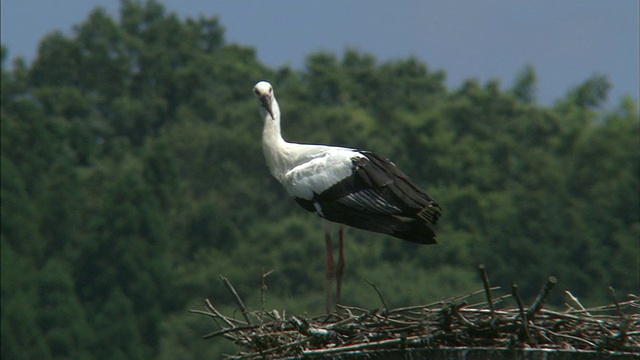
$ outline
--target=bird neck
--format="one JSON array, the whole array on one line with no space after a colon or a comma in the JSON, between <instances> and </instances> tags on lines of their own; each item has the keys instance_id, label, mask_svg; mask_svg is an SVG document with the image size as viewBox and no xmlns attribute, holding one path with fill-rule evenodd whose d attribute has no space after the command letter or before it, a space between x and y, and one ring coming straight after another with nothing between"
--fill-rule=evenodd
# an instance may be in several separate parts
<instances>
[{"instance_id":1,"label":"bird neck","mask_svg":"<svg viewBox=\"0 0 640 360\"><path fill-rule=\"evenodd\" d=\"M273 98L273 105L272 109L274 118L265 110L261 108L261 113L264 123L262 138L263 151L268 166L273 176L282 183L284 176L289 167L291 162L289 148L290 144L283 139L281 134L280 119L280 110L276 100Z\"/></svg>"}]
</instances>

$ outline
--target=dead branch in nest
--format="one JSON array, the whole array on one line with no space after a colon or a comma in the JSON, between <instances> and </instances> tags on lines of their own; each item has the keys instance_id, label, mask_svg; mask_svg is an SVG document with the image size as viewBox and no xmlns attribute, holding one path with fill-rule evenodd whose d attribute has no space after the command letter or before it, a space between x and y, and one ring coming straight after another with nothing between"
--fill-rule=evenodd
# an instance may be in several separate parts
<instances>
[{"instance_id":1,"label":"dead branch in nest","mask_svg":"<svg viewBox=\"0 0 640 360\"><path fill-rule=\"evenodd\" d=\"M487 273L486 268L484 264L480 264L478 267L479 270L482 278L488 305L491 312L491 317L493 321L495 318L495 310L493 301L492 297L491 288Z\"/></svg>"},{"instance_id":2,"label":"dead branch in nest","mask_svg":"<svg viewBox=\"0 0 640 360\"><path fill-rule=\"evenodd\" d=\"M360 354L371 351L386 350L454 348L529 349L588 351L596 351L606 355L640 353L640 299L631 293L628 300L619 301L611 288L612 304L587 309L571 294L570 299L578 305L578 309L570 307L564 312L543 309L544 302L557 282L556 277L550 277L532 305L526 309L518 293L518 286L513 282L511 293L494 298L490 292L500 289L490 286L485 267L479 267L484 288L466 295L453 297L429 304L389 309L377 287L369 282L384 304L384 309L369 310L351 306L339 305L339 312L314 317L281 315L275 311L249 311L227 278L220 277L240 308L244 321L225 316L207 299L206 310L191 310L191 312L212 318L219 328L203 338L223 337L237 344L243 351L236 355L227 355L231 359L314 357L342 354ZM518 307L507 309L496 309L495 304L508 297L514 297ZM487 301L467 306L469 299L484 292ZM266 289L265 280L267 273L262 276L262 288ZM264 293L261 294L262 306L264 309ZM259 320L252 323L251 316Z\"/></svg>"}]
</instances>

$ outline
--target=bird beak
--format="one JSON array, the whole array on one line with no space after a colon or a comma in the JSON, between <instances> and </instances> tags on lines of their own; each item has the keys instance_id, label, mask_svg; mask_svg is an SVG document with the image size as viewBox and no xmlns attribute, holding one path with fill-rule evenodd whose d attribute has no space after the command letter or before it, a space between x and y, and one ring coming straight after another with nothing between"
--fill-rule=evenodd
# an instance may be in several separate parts
<instances>
[{"instance_id":1,"label":"bird beak","mask_svg":"<svg viewBox=\"0 0 640 360\"><path fill-rule=\"evenodd\" d=\"M262 105L272 118L273 119L275 119L272 109L272 98L270 95L266 94L259 98Z\"/></svg>"}]
</instances>

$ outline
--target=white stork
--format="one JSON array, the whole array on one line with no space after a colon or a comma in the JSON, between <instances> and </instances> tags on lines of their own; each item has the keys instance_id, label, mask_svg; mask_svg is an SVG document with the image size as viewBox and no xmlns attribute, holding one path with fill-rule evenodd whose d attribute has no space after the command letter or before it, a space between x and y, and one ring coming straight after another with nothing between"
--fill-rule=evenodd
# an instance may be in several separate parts
<instances>
[{"instance_id":1,"label":"white stork","mask_svg":"<svg viewBox=\"0 0 640 360\"><path fill-rule=\"evenodd\" d=\"M264 122L262 141L265 158L271 173L285 188L298 204L330 222L339 223L339 257L337 267L334 271L333 249L330 224L325 225L325 236L327 256L326 268L327 290L327 313L332 311L332 282L335 274L337 278L337 302L340 302L342 277L344 266L342 224L361 229L385 234L420 244L436 244L435 234L427 224L436 224L442 210L435 200L417 186L389 160L370 152L340 147L293 143L285 141L281 136L280 109L275 97L272 85L264 80L255 85L254 92L260 103L260 112Z\"/></svg>"}]
</instances>

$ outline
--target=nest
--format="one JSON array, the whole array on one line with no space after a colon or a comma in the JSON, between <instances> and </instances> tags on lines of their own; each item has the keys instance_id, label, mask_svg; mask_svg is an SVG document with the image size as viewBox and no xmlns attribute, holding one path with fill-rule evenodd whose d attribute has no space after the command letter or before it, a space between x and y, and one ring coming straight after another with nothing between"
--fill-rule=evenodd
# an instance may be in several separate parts
<instances>
[{"instance_id":1,"label":"nest","mask_svg":"<svg viewBox=\"0 0 640 360\"><path fill-rule=\"evenodd\" d=\"M192 312L211 317L220 329L204 336L204 339L222 337L238 345L242 351L234 355L227 355L228 359L343 357L364 355L368 358L384 351L416 351L428 349L474 349L591 352L609 356L640 354L640 298L630 294L627 300L619 302L611 288L612 304L586 309L568 290L566 294L570 302L565 311L554 311L543 308L545 300L556 283L556 278L550 277L533 304L528 307L523 306L515 282L510 292L493 299L493 295L500 287L491 287L483 267L479 267L485 288L467 295L449 298L430 304L389 309L377 288L373 285L385 306L379 309L369 310L351 306L338 305L337 312L314 317L287 316L276 311L248 311L229 281L222 277L224 283L234 296L243 316L243 320L223 315L206 299L206 310L192 310ZM495 305L507 298L514 298L518 306L510 309L496 309ZM468 304L472 296L485 293L486 301Z\"/></svg>"}]
</instances>

